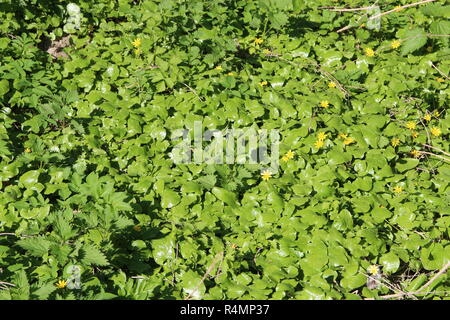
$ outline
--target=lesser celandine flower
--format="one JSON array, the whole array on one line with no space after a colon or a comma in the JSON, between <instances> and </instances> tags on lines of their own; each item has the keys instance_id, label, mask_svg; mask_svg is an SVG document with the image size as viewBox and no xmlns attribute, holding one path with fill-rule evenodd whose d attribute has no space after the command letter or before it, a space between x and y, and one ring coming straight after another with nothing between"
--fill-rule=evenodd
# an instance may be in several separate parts
<instances>
[{"instance_id":1,"label":"lesser celandine flower","mask_svg":"<svg viewBox=\"0 0 450 320\"><path fill-rule=\"evenodd\" d=\"M391 141L391 145L394 147L396 147L400 144L400 140L397 138L393 138Z\"/></svg>"},{"instance_id":2,"label":"lesser celandine flower","mask_svg":"<svg viewBox=\"0 0 450 320\"><path fill-rule=\"evenodd\" d=\"M266 170L262 172L261 175L261 176L264 181L268 181L272 176L272 173L268 170Z\"/></svg>"},{"instance_id":3,"label":"lesser celandine flower","mask_svg":"<svg viewBox=\"0 0 450 320\"><path fill-rule=\"evenodd\" d=\"M446 80L441 77L440 77L436 79L439 83L441 83L446 82L444 81Z\"/></svg>"},{"instance_id":4,"label":"lesser celandine flower","mask_svg":"<svg viewBox=\"0 0 450 320\"><path fill-rule=\"evenodd\" d=\"M411 133L411 137L414 139L416 139L418 136L418 132L416 131L412 131Z\"/></svg>"},{"instance_id":5,"label":"lesser celandine flower","mask_svg":"<svg viewBox=\"0 0 450 320\"><path fill-rule=\"evenodd\" d=\"M365 51L365 55L369 57L373 57L375 54L374 50L370 48L366 48Z\"/></svg>"},{"instance_id":6,"label":"lesser celandine flower","mask_svg":"<svg viewBox=\"0 0 450 320\"><path fill-rule=\"evenodd\" d=\"M132 43L132 44L135 48L139 48L141 46L142 42L142 40L140 38L136 38Z\"/></svg>"},{"instance_id":7,"label":"lesser celandine flower","mask_svg":"<svg viewBox=\"0 0 450 320\"><path fill-rule=\"evenodd\" d=\"M318 140L314 143L314 147L317 149L319 149L323 147L324 145L324 141L322 140Z\"/></svg>"},{"instance_id":8,"label":"lesser celandine flower","mask_svg":"<svg viewBox=\"0 0 450 320\"><path fill-rule=\"evenodd\" d=\"M348 145L355 142L355 139L350 137L346 137L348 138L345 138L343 142L345 144L343 145Z\"/></svg>"},{"instance_id":9,"label":"lesser celandine flower","mask_svg":"<svg viewBox=\"0 0 450 320\"><path fill-rule=\"evenodd\" d=\"M329 88L335 88L336 86L337 85L333 82L329 82L328 85Z\"/></svg>"},{"instance_id":10,"label":"lesser celandine flower","mask_svg":"<svg viewBox=\"0 0 450 320\"><path fill-rule=\"evenodd\" d=\"M320 102L320 106L324 108L327 108L329 106L329 102L326 100L324 100Z\"/></svg>"},{"instance_id":11,"label":"lesser celandine flower","mask_svg":"<svg viewBox=\"0 0 450 320\"><path fill-rule=\"evenodd\" d=\"M410 151L411 156L413 156L415 158L419 158L421 154L420 151L413 149L415 150Z\"/></svg>"},{"instance_id":12,"label":"lesser celandine flower","mask_svg":"<svg viewBox=\"0 0 450 320\"><path fill-rule=\"evenodd\" d=\"M295 154L296 153L291 150L289 150L286 154L286 156L290 159L292 159L294 156Z\"/></svg>"},{"instance_id":13,"label":"lesser celandine flower","mask_svg":"<svg viewBox=\"0 0 450 320\"><path fill-rule=\"evenodd\" d=\"M327 134L323 132L320 132L317 137L317 138L319 141L323 141L327 138Z\"/></svg>"},{"instance_id":14,"label":"lesser celandine flower","mask_svg":"<svg viewBox=\"0 0 450 320\"><path fill-rule=\"evenodd\" d=\"M64 280L60 280L55 284L57 288L61 289L66 287L67 286L67 282Z\"/></svg>"},{"instance_id":15,"label":"lesser celandine flower","mask_svg":"<svg viewBox=\"0 0 450 320\"><path fill-rule=\"evenodd\" d=\"M427 113L424 117L423 119L426 121L431 121L431 114Z\"/></svg>"},{"instance_id":16,"label":"lesser celandine flower","mask_svg":"<svg viewBox=\"0 0 450 320\"><path fill-rule=\"evenodd\" d=\"M403 188L400 186L395 186L393 189L393 191L394 193L399 194L399 193L403 192Z\"/></svg>"},{"instance_id":17,"label":"lesser celandine flower","mask_svg":"<svg viewBox=\"0 0 450 320\"><path fill-rule=\"evenodd\" d=\"M254 43L257 45L262 44L264 40L260 38L255 38Z\"/></svg>"},{"instance_id":18,"label":"lesser celandine flower","mask_svg":"<svg viewBox=\"0 0 450 320\"><path fill-rule=\"evenodd\" d=\"M437 137L441 135L441 131L440 128L436 127L432 127L430 130L430 131L432 135Z\"/></svg>"},{"instance_id":19,"label":"lesser celandine flower","mask_svg":"<svg viewBox=\"0 0 450 320\"><path fill-rule=\"evenodd\" d=\"M379 270L378 266L374 265L372 265L367 268L367 272L372 275L376 275L379 274Z\"/></svg>"},{"instance_id":20,"label":"lesser celandine flower","mask_svg":"<svg viewBox=\"0 0 450 320\"><path fill-rule=\"evenodd\" d=\"M261 86L265 86L269 83L266 81L262 81L258 84Z\"/></svg>"},{"instance_id":21,"label":"lesser celandine flower","mask_svg":"<svg viewBox=\"0 0 450 320\"><path fill-rule=\"evenodd\" d=\"M406 123L406 127L411 130L415 129L416 127L416 123L412 121L410 121Z\"/></svg>"},{"instance_id":22,"label":"lesser celandine flower","mask_svg":"<svg viewBox=\"0 0 450 320\"><path fill-rule=\"evenodd\" d=\"M398 49L396 48L400 47L401 43L399 40L395 40L391 42L391 47L394 49Z\"/></svg>"},{"instance_id":23,"label":"lesser celandine flower","mask_svg":"<svg viewBox=\"0 0 450 320\"><path fill-rule=\"evenodd\" d=\"M215 70L220 70L218 71L222 70L222 67L221 66L217 66L216 65Z\"/></svg>"}]
</instances>

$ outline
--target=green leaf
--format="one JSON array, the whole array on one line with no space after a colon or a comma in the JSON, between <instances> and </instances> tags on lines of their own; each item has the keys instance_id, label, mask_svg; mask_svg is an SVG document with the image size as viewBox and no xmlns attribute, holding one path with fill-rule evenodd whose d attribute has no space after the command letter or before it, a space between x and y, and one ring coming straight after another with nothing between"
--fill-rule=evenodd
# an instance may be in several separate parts
<instances>
[{"instance_id":1,"label":"green leaf","mask_svg":"<svg viewBox=\"0 0 450 320\"><path fill-rule=\"evenodd\" d=\"M401 49L402 56L403 55L407 55L405 54L411 53L419 49L425 45L427 41L426 33L423 29L417 28L415 28L411 30L408 30L402 34L402 38L405 39L402 44Z\"/></svg>"},{"instance_id":2,"label":"green leaf","mask_svg":"<svg viewBox=\"0 0 450 320\"><path fill-rule=\"evenodd\" d=\"M81 254L81 261L85 264L92 265L105 266L109 265L109 263L105 255L97 248L91 245L85 245L82 247Z\"/></svg>"},{"instance_id":3,"label":"green leaf","mask_svg":"<svg viewBox=\"0 0 450 320\"><path fill-rule=\"evenodd\" d=\"M25 238L17 241L16 244L31 254L32 256L41 257L47 253L51 244L51 242L47 240L43 237L32 237L28 238Z\"/></svg>"},{"instance_id":4,"label":"green leaf","mask_svg":"<svg viewBox=\"0 0 450 320\"><path fill-rule=\"evenodd\" d=\"M393 272L397 271L400 265L400 261L397 255L396 255L392 252L385 254L380 258L380 262L383 266L383 271L388 274L395 273Z\"/></svg>"},{"instance_id":5,"label":"green leaf","mask_svg":"<svg viewBox=\"0 0 450 320\"><path fill-rule=\"evenodd\" d=\"M19 180L26 188L30 188L34 186L38 181L38 180L40 173L38 170L30 170L22 175Z\"/></svg>"}]
</instances>

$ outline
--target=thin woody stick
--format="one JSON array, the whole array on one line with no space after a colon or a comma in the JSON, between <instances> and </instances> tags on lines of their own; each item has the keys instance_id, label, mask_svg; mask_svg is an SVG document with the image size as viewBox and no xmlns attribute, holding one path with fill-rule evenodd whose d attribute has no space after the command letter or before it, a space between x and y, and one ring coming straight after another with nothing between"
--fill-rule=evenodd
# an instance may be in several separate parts
<instances>
[{"instance_id":1,"label":"thin woody stick","mask_svg":"<svg viewBox=\"0 0 450 320\"><path fill-rule=\"evenodd\" d=\"M369 18L369 20L377 19L378 18L391 13L400 11L402 9L415 6L422 4L423 4L436 1L437 0L424 0L419 2L406 5L390 10L376 15Z\"/></svg>"},{"instance_id":2,"label":"thin woody stick","mask_svg":"<svg viewBox=\"0 0 450 320\"><path fill-rule=\"evenodd\" d=\"M201 280L194 289L185 299L185 300L189 300L195 293L198 289L200 285L204 282L207 276L211 273L218 261L223 259L223 252L221 252L217 254L208 268Z\"/></svg>"},{"instance_id":3,"label":"thin woody stick","mask_svg":"<svg viewBox=\"0 0 450 320\"><path fill-rule=\"evenodd\" d=\"M324 9L337 12L346 12L359 11L368 10L378 7L376 6L367 6L369 7L351 8L346 8L328 7L320 7L317 9Z\"/></svg>"}]
</instances>

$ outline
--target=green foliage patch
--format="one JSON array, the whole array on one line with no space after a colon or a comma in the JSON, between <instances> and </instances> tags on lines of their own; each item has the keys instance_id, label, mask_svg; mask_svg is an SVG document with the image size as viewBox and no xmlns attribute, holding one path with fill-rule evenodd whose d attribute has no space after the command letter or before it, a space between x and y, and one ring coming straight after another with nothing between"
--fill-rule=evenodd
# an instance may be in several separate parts
<instances>
[{"instance_id":1,"label":"green foliage patch","mask_svg":"<svg viewBox=\"0 0 450 320\"><path fill-rule=\"evenodd\" d=\"M410 7L381 16L378 30L367 11L334 11L337 1L323 0L153 0L44 1L37 0L13 0L0 3L0 299L361 299L417 290L449 262L450 191L449 116L447 109L450 91L450 7L444 0ZM263 179L259 164L175 164L169 155L177 142L169 139L175 130L192 127L195 120L212 129L240 128L275 129L280 132L280 171ZM418 298L445 299L450 285L445 271ZM367 0L349 0L339 3L339 8L361 8L374 4ZM383 1L379 12L385 12L414 1ZM81 288L73 288L73 265L79 269ZM381 277L372 289L368 285L371 276ZM60 39L68 39L68 45L57 47Z\"/></svg>"}]
</instances>

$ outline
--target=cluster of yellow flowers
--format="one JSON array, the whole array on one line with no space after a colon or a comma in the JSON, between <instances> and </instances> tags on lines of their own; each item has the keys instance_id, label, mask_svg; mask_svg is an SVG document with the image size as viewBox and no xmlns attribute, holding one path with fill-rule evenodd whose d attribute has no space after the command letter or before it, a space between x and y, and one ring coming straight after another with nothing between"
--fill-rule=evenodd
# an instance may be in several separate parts
<instances>
[{"instance_id":1,"label":"cluster of yellow flowers","mask_svg":"<svg viewBox=\"0 0 450 320\"><path fill-rule=\"evenodd\" d=\"M131 43L135 49L134 52L137 56L138 55L141 53L141 49L140 48L142 44L142 40L139 38L137 38L132 42Z\"/></svg>"},{"instance_id":2,"label":"cluster of yellow flowers","mask_svg":"<svg viewBox=\"0 0 450 320\"><path fill-rule=\"evenodd\" d=\"M355 141L355 139L351 137L350 137L346 134L344 133L342 133L338 135L338 138L343 139L343 143L344 145L348 145L354 143Z\"/></svg>"},{"instance_id":3,"label":"cluster of yellow flowers","mask_svg":"<svg viewBox=\"0 0 450 320\"><path fill-rule=\"evenodd\" d=\"M261 86L265 86L269 83L266 81L262 81L258 84Z\"/></svg>"},{"instance_id":4,"label":"cluster of yellow flowers","mask_svg":"<svg viewBox=\"0 0 450 320\"><path fill-rule=\"evenodd\" d=\"M282 158L283 161L286 162L294 157L295 154L296 153L291 150L289 150Z\"/></svg>"},{"instance_id":5,"label":"cluster of yellow flowers","mask_svg":"<svg viewBox=\"0 0 450 320\"><path fill-rule=\"evenodd\" d=\"M314 147L317 149L319 149L323 147L324 145L324 141L327 137L328 135L326 133L322 132L320 132L317 137L317 139L315 143L314 142Z\"/></svg>"}]
</instances>

